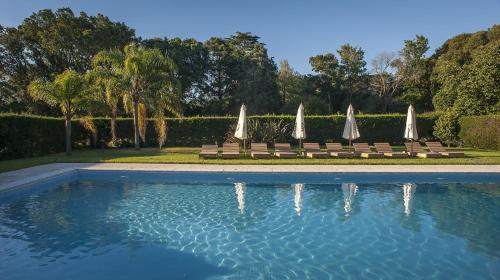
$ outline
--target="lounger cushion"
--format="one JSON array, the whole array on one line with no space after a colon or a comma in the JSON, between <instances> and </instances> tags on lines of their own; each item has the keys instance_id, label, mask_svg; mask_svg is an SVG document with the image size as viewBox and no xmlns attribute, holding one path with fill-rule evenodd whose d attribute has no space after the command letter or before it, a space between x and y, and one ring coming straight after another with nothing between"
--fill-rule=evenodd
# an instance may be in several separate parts
<instances>
[{"instance_id":1,"label":"lounger cushion","mask_svg":"<svg viewBox=\"0 0 500 280\"><path fill-rule=\"evenodd\" d=\"M329 156L329 154L325 152L306 152L306 156L309 158L328 158Z\"/></svg>"},{"instance_id":2,"label":"lounger cushion","mask_svg":"<svg viewBox=\"0 0 500 280\"><path fill-rule=\"evenodd\" d=\"M383 158L384 156L384 154L378 153L362 153L359 155L363 158Z\"/></svg>"},{"instance_id":3,"label":"lounger cushion","mask_svg":"<svg viewBox=\"0 0 500 280\"><path fill-rule=\"evenodd\" d=\"M297 154L293 152L286 152L280 151L282 152L275 152L275 156L279 158L296 158Z\"/></svg>"}]
</instances>

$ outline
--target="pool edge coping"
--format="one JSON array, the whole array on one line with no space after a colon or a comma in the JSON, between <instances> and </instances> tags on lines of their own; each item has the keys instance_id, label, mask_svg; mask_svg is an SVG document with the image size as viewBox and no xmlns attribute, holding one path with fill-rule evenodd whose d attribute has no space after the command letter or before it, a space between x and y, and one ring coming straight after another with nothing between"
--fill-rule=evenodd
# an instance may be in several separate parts
<instances>
[{"instance_id":1,"label":"pool edge coping","mask_svg":"<svg viewBox=\"0 0 500 280\"><path fill-rule=\"evenodd\" d=\"M349 173L500 173L500 165L225 165L193 164L163 164L141 163L52 163L8 172L0 173L0 192L11 190L17 188L24 187L56 178L60 176L68 175L79 170L102 171L123 171L146 172L178 172L239 173ZM35 173L30 175L31 172Z\"/></svg>"}]
</instances>

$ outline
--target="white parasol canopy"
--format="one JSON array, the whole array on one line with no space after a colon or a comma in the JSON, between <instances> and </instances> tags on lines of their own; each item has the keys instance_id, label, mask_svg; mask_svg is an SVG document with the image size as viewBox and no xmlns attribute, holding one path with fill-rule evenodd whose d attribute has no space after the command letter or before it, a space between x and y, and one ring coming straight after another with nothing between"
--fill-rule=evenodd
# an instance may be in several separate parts
<instances>
[{"instance_id":1,"label":"white parasol canopy","mask_svg":"<svg viewBox=\"0 0 500 280\"><path fill-rule=\"evenodd\" d=\"M239 139L244 140L246 140L248 136L247 135L247 125L246 110L246 106L243 104L241 107L238 121L236 130L234 136Z\"/></svg>"},{"instance_id":2,"label":"white parasol canopy","mask_svg":"<svg viewBox=\"0 0 500 280\"><path fill-rule=\"evenodd\" d=\"M404 138L410 140L418 140L418 134L416 124L416 114L413 106L411 104L408 109L408 110L405 129Z\"/></svg>"},{"instance_id":3,"label":"white parasol canopy","mask_svg":"<svg viewBox=\"0 0 500 280\"><path fill-rule=\"evenodd\" d=\"M295 126L294 130L292 134L292 137L296 139L305 139L306 137L305 125L304 116L304 107L302 103L301 103L298 109L296 117Z\"/></svg>"},{"instance_id":4,"label":"white parasol canopy","mask_svg":"<svg viewBox=\"0 0 500 280\"><path fill-rule=\"evenodd\" d=\"M360 135L356 122L354 115L354 110L352 105L350 104L348 108L347 114L346 121L342 137L345 139L349 140L349 146L351 145L351 141L360 137Z\"/></svg>"}]
</instances>

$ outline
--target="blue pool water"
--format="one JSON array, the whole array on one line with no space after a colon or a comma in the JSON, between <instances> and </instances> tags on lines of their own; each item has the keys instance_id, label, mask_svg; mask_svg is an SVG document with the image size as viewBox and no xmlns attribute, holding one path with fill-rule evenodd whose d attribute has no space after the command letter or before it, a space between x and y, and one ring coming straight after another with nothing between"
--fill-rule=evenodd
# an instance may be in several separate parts
<instances>
[{"instance_id":1,"label":"blue pool water","mask_svg":"<svg viewBox=\"0 0 500 280\"><path fill-rule=\"evenodd\" d=\"M425 174L421 175L387 174L275 174L132 173L86 171L65 176L30 187L0 194L0 279L324 279L500 279L500 174Z\"/></svg>"}]
</instances>

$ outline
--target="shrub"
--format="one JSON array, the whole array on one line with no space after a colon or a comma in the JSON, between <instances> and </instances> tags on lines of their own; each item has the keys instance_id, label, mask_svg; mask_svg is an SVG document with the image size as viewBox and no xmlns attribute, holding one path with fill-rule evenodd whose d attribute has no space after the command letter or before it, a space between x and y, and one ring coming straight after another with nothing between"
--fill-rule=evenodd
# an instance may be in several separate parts
<instances>
[{"instance_id":1,"label":"shrub","mask_svg":"<svg viewBox=\"0 0 500 280\"><path fill-rule=\"evenodd\" d=\"M437 120L434 127L434 135L438 138L443 142L448 144L448 146L452 144L457 144L459 141L458 135L459 131L459 123L458 125L459 114L452 110L448 110L441 114Z\"/></svg>"},{"instance_id":2,"label":"shrub","mask_svg":"<svg viewBox=\"0 0 500 280\"><path fill-rule=\"evenodd\" d=\"M9 114L0 114L0 159L17 158L35 156L64 151L64 119L58 118ZM209 143L216 143L220 145L232 135L238 117L191 117L187 118L165 118L168 131L166 146L192 146L197 147ZM406 119L406 115L396 114L385 115L360 115L356 117L361 136L357 141L371 143L381 141L399 145L404 142L403 133ZM250 116L249 121L249 142L289 142L295 144L299 142L291 137L295 116ZM341 136L345 122L345 116L335 115L328 116L305 116L307 137L306 141L324 143L329 141L346 142ZM74 148L91 147L93 143L107 143L111 141L110 122L109 118L93 118L94 127L91 132L84 128L77 119L72 122L72 139ZM133 119L129 118L117 118L117 147L133 147L134 139ZM417 124L420 137L425 138L433 137L432 130L437 115L431 114L422 114L417 117ZM154 127L154 120L148 118L145 141L142 146L157 147L157 137ZM95 138L95 132L97 136L97 142Z\"/></svg>"},{"instance_id":3,"label":"shrub","mask_svg":"<svg viewBox=\"0 0 500 280\"><path fill-rule=\"evenodd\" d=\"M460 131L459 135L461 140L466 144L471 145L478 148L500 150L500 115L491 115L487 116L482 116L464 117L460 118L459 122L460 126Z\"/></svg>"}]
</instances>

